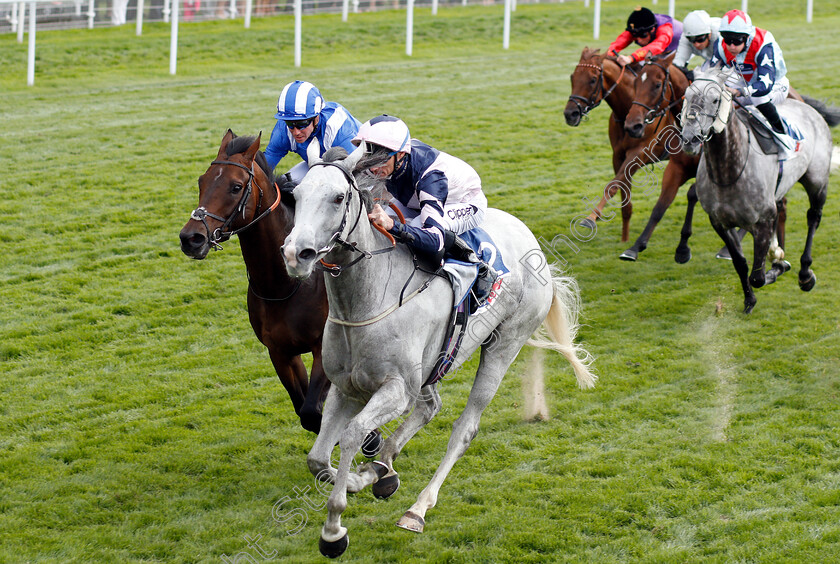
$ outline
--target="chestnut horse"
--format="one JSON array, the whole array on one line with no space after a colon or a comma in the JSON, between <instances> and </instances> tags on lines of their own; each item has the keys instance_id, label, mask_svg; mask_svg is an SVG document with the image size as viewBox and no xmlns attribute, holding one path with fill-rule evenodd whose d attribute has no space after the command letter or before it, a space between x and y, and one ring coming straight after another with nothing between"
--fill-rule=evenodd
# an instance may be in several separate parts
<instances>
[{"instance_id":1,"label":"chestnut horse","mask_svg":"<svg viewBox=\"0 0 840 564\"><path fill-rule=\"evenodd\" d=\"M621 190L622 229L621 238L623 242L629 240L629 224L632 213L631 191L632 187L632 176L643 166L657 162L668 156L661 134L665 125L661 119L652 127L644 128L642 137L634 137L628 134L624 126L626 116L633 106L634 84L639 68L637 64L622 66L613 58L587 47L583 50L580 60L571 76L572 90L564 114L567 124L577 126L583 117L603 100L611 107L612 113L609 124L609 137L613 152L613 165L615 176L605 187L598 203L586 219L581 221L580 225L594 230L597 218L607 219L602 212L608 200Z\"/></svg>"},{"instance_id":2,"label":"chestnut horse","mask_svg":"<svg viewBox=\"0 0 840 564\"><path fill-rule=\"evenodd\" d=\"M186 255L199 260L204 259L211 248L221 248L219 244L234 234L238 234L249 281L247 299L250 322L255 333L268 350L277 375L288 392L302 427L318 434L321 424L321 410L329 385L322 366L321 355L322 337L328 310L323 274L319 271L304 279L289 278L280 249L293 226L293 208L285 202L295 202L290 193L280 191L259 147L260 137L238 137L229 129L223 139L217 156L205 173L199 177L199 204L180 233L181 249ZM311 351L313 358L312 369L309 377L300 355Z\"/></svg>"},{"instance_id":3,"label":"chestnut horse","mask_svg":"<svg viewBox=\"0 0 840 564\"><path fill-rule=\"evenodd\" d=\"M631 137L639 138L643 135L646 125L658 120L663 124L662 134L666 136L665 147L671 157L663 173L660 194L645 228L632 247L620 255L621 260L636 261L639 253L645 250L652 233L668 208L674 200L679 189L685 182L695 177L700 159L699 155L689 155L683 152L676 121L682 110L682 102L689 83L681 69L671 64L676 53L666 55L647 57L635 80L633 106L625 119L625 130ZM688 206L679 244L675 254L675 261L682 264L690 261L691 255L687 242L692 232L693 211L698 200L693 185L688 191Z\"/></svg>"}]
</instances>

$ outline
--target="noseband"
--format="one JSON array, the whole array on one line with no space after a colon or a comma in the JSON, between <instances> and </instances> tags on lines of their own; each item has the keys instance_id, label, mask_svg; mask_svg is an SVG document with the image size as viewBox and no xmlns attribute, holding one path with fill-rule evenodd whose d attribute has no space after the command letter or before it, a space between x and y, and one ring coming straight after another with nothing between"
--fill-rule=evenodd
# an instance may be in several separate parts
<instances>
[{"instance_id":1,"label":"noseband","mask_svg":"<svg viewBox=\"0 0 840 564\"><path fill-rule=\"evenodd\" d=\"M249 178L246 186L234 212L227 218L211 213L203 206L196 208L191 214L191 219L202 222L207 232L208 241L212 248L222 250L221 242L227 241L231 236L239 233L252 226L276 208L281 199L280 191L276 184L277 197L274 203L261 214L257 216L264 194L262 189L255 181L253 169L253 161L250 168L232 161L213 161L210 165L230 165L239 167L248 172ZM260 193L260 197L255 210L255 218L243 227L231 231L227 230L239 214L244 218L247 203L252 191L252 184L256 186ZM211 232L210 228L207 222L207 217L220 221L222 225Z\"/></svg>"},{"instance_id":2,"label":"noseband","mask_svg":"<svg viewBox=\"0 0 840 564\"><path fill-rule=\"evenodd\" d=\"M336 162L321 161L310 166L332 166L339 169L344 175L349 184L345 195L345 209L340 224L325 246L316 252L316 257L322 257L329 253L337 244L350 251L360 253L360 255L349 263L345 265L332 264L319 260L320 266L334 277L339 276L343 271L357 263L363 259L394 250L396 243L393 237L386 231L374 224L375 228L385 235L390 240L390 246L372 251L368 251L358 248L357 242L350 242L346 240L358 226L363 212L366 208L362 194L353 175ZM347 224L354 192L358 193L360 202L359 210L352 228L348 232L346 237L342 237L342 233Z\"/></svg>"},{"instance_id":3,"label":"noseband","mask_svg":"<svg viewBox=\"0 0 840 564\"><path fill-rule=\"evenodd\" d=\"M595 69L599 72L596 88L588 98L574 94L569 95L569 100L575 104L582 117L585 117L591 110L595 108L612 93L621 81L625 70L628 67L625 65L621 67L621 71L617 80L602 96L599 96L604 89L604 72L603 65L596 65L588 63L578 63L576 69L582 67Z\"/></svg>"},{"instance_id":4,"label":"noseband","mask_svg":"<svg viewBox=\"0 0 840 564\"><path fill-rule=\"evenodd\" d=\"M673 107L681 102L683 98L676 98L676 92L670 80L670 67L667 68L656 62L645 62L645 66L653 65L663 70L665 74L659 98L653 107L647 105L633 99L632 104L641 106L647 110L644 120L644 124L650 124L658 118L663 117ZM670 89L675 98L672 102L662 107L662 104L667 101L666 98L667 90Z\"/></svg>"}]
</instances>

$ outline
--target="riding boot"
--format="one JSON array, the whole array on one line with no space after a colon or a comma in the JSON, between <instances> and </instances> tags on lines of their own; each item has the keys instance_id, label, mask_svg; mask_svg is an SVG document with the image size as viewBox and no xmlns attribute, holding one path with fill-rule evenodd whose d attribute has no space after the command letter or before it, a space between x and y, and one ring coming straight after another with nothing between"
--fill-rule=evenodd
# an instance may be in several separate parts
<instances>
[{"instance_id":1,"label":"riding boot","mask_svg":"<svg viewBox=\"0 0 840 564\"><path fill-rule=\"evenodd\" d=\"M452 232L448 232L445 237L445 245L448 245L445 250L445 256L459 261L478 265L478 276L473 288L473 292L479 304L483 303L489 295L494 285L499 276L493 267L479 258L470 246L461 238Z\"/></svg>"},{"instance_id":2,"label":"riding boot","mask_svg":"<svg viewBox=\"0 0 840 564\"><path fill-rule=\"evenodd\" d=\"M779 147L779 161L787 160L795 155L796 142L786 132L784 126L776 108L772 103L768 102L755 107L763 114L772 128L776 142Z\"/></svg>"},{"instance_id":3,"label":"riding boot","mask_svg":"<svg viewBox=\"0 0 840 564\"><path fill-rule=\"evenodd\" d=\"M291 174L287 172L277 177L277 184L281 192L286 192L291 193L297 185L299 183L292 181Z\"/></svg>"}]
</instances>

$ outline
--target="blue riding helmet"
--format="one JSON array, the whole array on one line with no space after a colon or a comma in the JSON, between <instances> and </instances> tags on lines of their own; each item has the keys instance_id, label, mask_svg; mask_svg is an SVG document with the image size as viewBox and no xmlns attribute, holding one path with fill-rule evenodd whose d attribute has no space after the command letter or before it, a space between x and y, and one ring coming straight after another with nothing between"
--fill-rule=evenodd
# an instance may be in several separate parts
<instances>
[{"instance_id":1,"label":"blue riding helmet","mask_svg":"<svg viewBox=\"0 0 840 564\"><path fill-rule=\"evenodd\" d=\"M297 80L286 85L279 96L275 118L282 120L300 120L312 118L319 115L325 104L324 100L318 88L308 82Z\"/></svg>"}]
</instances>

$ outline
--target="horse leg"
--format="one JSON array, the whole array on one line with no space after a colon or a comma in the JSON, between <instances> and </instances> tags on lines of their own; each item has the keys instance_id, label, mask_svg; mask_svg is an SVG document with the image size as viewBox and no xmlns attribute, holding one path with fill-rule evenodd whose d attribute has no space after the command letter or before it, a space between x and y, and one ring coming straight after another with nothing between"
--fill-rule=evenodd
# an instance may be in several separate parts
<instances>
[{"instance_id":1,"label":"horse leg","mask_svg":"<svg viewBox=\"0 0 840 564\"><path fill-rule=\"evenodd\" d=\"M612 181L608 182L601 193L601 197L599 201L587 217L580 221L579 225L594 231L597 218L604 219L603 214L603 210L608 200L617 190L611 187L614 183L624 178L623 170L627 161L626 152L622 150L614 148L612 160L615 175ZM614 147L622 133L618 131L614 140L611 131L611 142ZM613 124L613 119L610 123L611 129ZM611 216L606 220L610 220L615 216Z\"/></svg>"},{"instance_id":2,"label":"horse leg","mask_svg":"<svg viewBox=\"0 0 840 564\"><path fill-rule=\"evenodd\" d=\"M402 378L388 378L384 383L370 398L365 406L341 428L339 467L335 473L334 487L327 502L328 515L321 531L319 547L323 555L333 558L339 556L346 550L348 543L347 530L341 524L341 516L347 505L347 493L351 478L361 478L371 484L380 477L374 468L369 466L364 472L350 474L350 466L364 439L372 430L397 418L404 412L409 403ZM328 400L333 397L344 398L342 394L330 394Z\"/></svg>"},{"instance_id":3,"label":"horse leg","mask_svg":"<svg viewBox=\"0 0 840 564\"><path fill-rule=\"evenodd\" d=\"M300 355L290 356L276 348L269 347L269 355L278 377L290 396L296 414L301 417L301 410L305 400L308 381L305 368L299 356ZM317 433L317 430L307 427L302 417L301 423L304 428Z\"/></svg>"},{"instance_id":4,"label":"horse leg","mask_svg":"<svg viewBox=\"0 0 840 564\"><path fill-rule=\"evenodd\" d=\"M775 218L768 221L762 221L755 224L753 228L754 250L753 265L749 280L753 288L760 288L764 286L768 283L768 275L765 271L766 258L770 246L770 242L775 232ZM769 283L775 282L775 274L771 274L772 278Z\"/></svg>"},{"instance_id":5,"label":"horse leg","mask_svg":"<svg viewBox=\"0 0 840 564\"><path fill-rule=\"evenodd\" d=\"M799 286L804 291L810 291L816 285L816 276L810 268L812 261L812 245L814 235L820 223L824 204L826 200L827 186L827 180L820 184L810 181L807 174L801 181L806 188L809 196L810 207L807 213L808 232L806 240L806 244L800 260L801 268L798 277Z\"/></svg>"},{"instance_id":6,"label":"horse leg","mask_svg":"<svg viewBox=\"0 0 840 564\"><path fill-rule=\"evenodd\" d=\"M478 432L481 415L494 396L507 369L513 361L520 348L511 343L506 347L497 344L490 349L482 347L481 359L474 383L464 410L454 424L445 455L431 481L421 493L416 501L396 524L400 527L415 532L423 532L426 512L436 504L439 491L445 479L455 464L463 455Z\"/></svg>"},{"instance_id":7,"label":"horse leg","mask_svg":"<svg viewBox=\"0 0 840 564\"><path fill-rule=\"evenodd\" d=\"M749 266L741 248L740 240L734 229L726 230L713 223L713 227L724 242L729 253L732 258L733 265L740 279L744 296L744 313L747 314L751 312L754 307L757 300L748 279Z\"/></svg>"},{"instance_id":8,"label":"horse leg","mask_svg":"<svg viewBox=\"0 0 840 564\"><path fill-rule=\"evenodd\" d=\"M312 352L313 360L306 394L304 402L300 412L300 416L302 424L305 428L314 432L317 434L320 430L323 406L329 387L330 383L323 369L321 357L321 346L314 347ZM305 367L298 356L298 360L305 376Z\"/></svg>"},{"instance_id":9,"label":"horse leg","mask_svg":"<svg viewBox=\"0 0 840 564\"><path fill-rule=\"evenodd\" d=\"M436 385L422 387L412 412L385 441L380 457L380 463L387 468L387 474L373 485L373 492L376 497L386 498L393 494L399 486L399 478L393 467L393 462L410 439L422 428L440 411L442 403Z\"/></svg>"},{"instance_id":10,"label":"horse leg","mask_svg":"<svg viewBox=\"0 0 840 564\"><path fill-rule=\"evenodd\" d=\"M716 254L716 258L724 260L732 260L731 255L729 251L725 245ZM743 240L747 232L744 228L738 228L736 235L737 235L739 242Z\"/></svg>"},{"instance_id":11,"label":"horse leg","mask_svg":"<svg viewBox=\"0 0 840 564\"><path fill-rule=\"evenodd\" d=\"M688 203L684 223L681 232L681 238L675 253L675 261L680 264L686 264L691 258L691 252L687 242L692 234L693 213L698 200L696 192L695 184L692 184L688 191L687 196Z\"/></svg>"},{"instance_id":12,"label":"horse leg","mask_svg":"<svg viewBox=\"0 0 840 564\"><path fill-rule=\"evenodd\" d=\"M786 216L787 204L787 198L783 197L781 201L777 203L777 207L778 213L776 230L777 244L782 253L780 257L774 257L778 260L784 259L785 235Z\"/></svg>"},{"instance_id":13,"label":"horse leg","mask_svg":"<svg viewBox=\"0 0 840 564\"><path fill-rule=\"evenodd\" d=\"M663 174L660 195L653 209L649 220L645 228L632 247L620 255L619 259L634 261L638 258L638 254L646 249L650 236L674 200L680 187L688 178L684 167L677 164L673 160L668 163Z\"/></svg>"}]
</instances>

